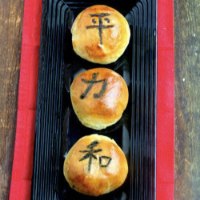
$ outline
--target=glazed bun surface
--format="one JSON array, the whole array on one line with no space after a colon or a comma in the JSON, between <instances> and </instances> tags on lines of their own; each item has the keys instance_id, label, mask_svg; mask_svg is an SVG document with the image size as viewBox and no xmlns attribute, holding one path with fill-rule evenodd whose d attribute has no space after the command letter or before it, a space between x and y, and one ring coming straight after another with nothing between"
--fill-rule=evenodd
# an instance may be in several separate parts
<instances>
[{"instance_id":1,"label":"glazed bun surface","mask_svg":"<svg viewBox=\"0 0 200 200\"><path fill-rule=\"evenodd\" d=\"M128 172L128 166L126 158L124 153L114 140L102 135L93 134L91 135L82 137L74 144L68 153L66 157L64 162L63 171L65 178L69 184L71 188L83 194L91 196L97 196L105 194L110 192L116 189L122 185L126 179Z\"/></svg>"},{"instance_id":2,"label":"glazed bun surface","mask_svg":"<svg viewBox=\"0 0 200 200\"><path fill-rule=\"evenodd\" d=\"M124 79L119 74L112 70L105 68L95 68L83 72L77 75L74 79L70 87L70 95L73 108L80 122L85 126L92 129L99 130L103 129L114 124L119 121L127 105L129 96L128 89L127 85Z\"/></svg>"},{"instance_id":3,"label":"glazed bun surface","mask_svg":"<svg viewBox=\"0 0 200 200\"><path fill-rule=\"evenodd\" d=\"M72 26L71 33L72 31L72 42L73 48L77 55L93 63L106 64L114 62L123 54L129 43L130 37L130 29L127 21L123 15L116 10L112 8L105 5L96 5L89 7L82 11L76 18Z\"/></svg>"}]
</instances>

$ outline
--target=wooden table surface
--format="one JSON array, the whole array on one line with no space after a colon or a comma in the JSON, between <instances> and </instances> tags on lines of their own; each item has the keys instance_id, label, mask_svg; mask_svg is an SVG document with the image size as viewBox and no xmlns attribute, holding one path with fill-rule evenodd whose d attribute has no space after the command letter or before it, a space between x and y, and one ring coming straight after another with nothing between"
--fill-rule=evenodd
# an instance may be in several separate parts
<instances>
[{"instance_id":1,"label":"wooden table surface","mask_svg":"<svg viewBox=\"0 0 200 200\"><path fill-rule=\"evenodd\" d=\"M175 8L175 95L175 153L175 200L200 200L200 122L200 64L200 0L174 0ZM0 87L0 200L4 200L8 199L9 187L13 155L13 148L15 136L16 108L17 102L17 91L18 87L21 40L21 35L23 15L23 0L1 0L0 3Z\"/></svg>"}]
</instances>

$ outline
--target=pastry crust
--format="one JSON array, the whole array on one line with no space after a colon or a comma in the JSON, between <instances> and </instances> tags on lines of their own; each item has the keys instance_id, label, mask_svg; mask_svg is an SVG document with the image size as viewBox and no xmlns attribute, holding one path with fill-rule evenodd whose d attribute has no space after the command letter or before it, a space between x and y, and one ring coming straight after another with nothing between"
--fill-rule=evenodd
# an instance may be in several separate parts
<instances>
[{"instance_id":1,"label":"pastry crust","mask_svg":"<svg viewBox=\"0 0 200 200\"><path fill-rule=\"evenodd\" d=\"M114 62L123 54L129 43L130 37L130 29L127 21L123 15L116 10L108 6L104 5L96 5L89 7L82 11L76 18L74 22L71 30L72 34L72 43L74 51L82 58L94 63L105 64Z\"/></svg>"},{"instance_id":2,"label":"pastry crust","mask_svg":"<svg viewBox=\"0 0 200 200\"><path fill-rule=\"evenodd\" d=\"M124 111L127 105L129 96L128 92L128 88L124 79L119 74L112 70L105 68L94 68L81 73L75 77L70 87L70 95L73 108L78 118L83 125L89 128L97 130L105 129L105 128L114 124L121 118Z\"/></svg>"},{"instance_id":3,"label":"pastry crust","mask_svg":"<svg viewBox=\"0 0 200 200\"><path fill-rule=\"evenodd\" d=\"M84 136L75 143L68 153L64 162L63 171L65 177L71 188L72 188L78 192L91 196L97 196L105 194L110 192L116 189L122 185L126 179L128 172L128 166L127 161L125 155L121 149L116 143L115 141L105 136L94 134L88 136Z\"/></svg>"}]
</instances>

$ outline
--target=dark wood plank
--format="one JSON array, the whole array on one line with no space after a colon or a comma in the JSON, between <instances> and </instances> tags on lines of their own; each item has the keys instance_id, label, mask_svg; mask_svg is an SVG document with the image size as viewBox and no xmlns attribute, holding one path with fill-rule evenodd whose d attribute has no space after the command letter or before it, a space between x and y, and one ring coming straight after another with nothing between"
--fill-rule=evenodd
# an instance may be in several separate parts
<instances>
[{"instance_id":1,"label":"dark wood plank","mask_svg":"<svg viewBox=\"0 0 200 200\"><path fill-rule=\"evenodd\" d=\"M21 30L23 10L23 0L1 0L0 3L0 84L1 82L0 91L0 199L4 200L8 199L9 187L13 155L13 149L15 133L16 110L17 100L18 79L19 75L20 52L21 42Z\"/></svg>"},{"instance_id":2,"label":"dark wood plank","mask_svg":"<svg viewBox=\"0 0 200 200\"><path fill-rule=\"evenodd\" d=\"M175 199L180 200L196 200L200 199L200 88L200 17L200 0L175 0L175 17L176 55L176 95L176 145L175 170L176 174L175 189Z\"/></svg>"}]
</instances>

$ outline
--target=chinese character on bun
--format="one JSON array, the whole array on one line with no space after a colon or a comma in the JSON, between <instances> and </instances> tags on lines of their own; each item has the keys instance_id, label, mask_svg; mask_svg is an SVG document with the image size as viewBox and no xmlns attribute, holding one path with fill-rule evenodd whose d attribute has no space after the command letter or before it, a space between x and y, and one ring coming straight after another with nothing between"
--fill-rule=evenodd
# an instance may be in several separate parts
<instances>
[{"instance_id":1,"label":"chinese character on bun","mask_svg":"<svg viewBox=\"0 0 200 200\"><path fill-rule=\"evenodd\" d=\"M69 151L66 157L64 162L63 171L65 178L69 184L69 186L78 192L86 195L93 196L99 196L113 191L118 188L123 184L126 179L128 172L128 167L127 160L124 153L114 140L102 135L92 134L81 138L75 143Z\"/></svg>"},{"instance_id":2,"label":"chinese character on bun","mask_svg":"<svg viewBox=\"0 0 200 200\"><path fill-rule=\"evenodd\" d=\"M70 87L70 95L73 108L75 113L82 124L87 127L96 130L101 130L116 123L121 118L123 113L126 108L128 101L129 94L127 85L124 79L119 74L114 71L107 68L95 68L82 72L75 77Z\"/></svg>"},{"instance_id":3,"label":"chinese character on bun","mask_svg":"<svg viewBox=\"0 0 200 200\"><path fill-rule=\"evenodd\" d=\"M104 64L108 64L114 62L123 54L129 43L130 37L130 30L129 25L127 21L123 15L116 10L112 8L105 5L95 5L90 7L89 7L82 11L76 18L72 26L71 33L72 31L72 42L73 48L77 55L91 62L95 63Z\"/></svg>"}]
</instances>

